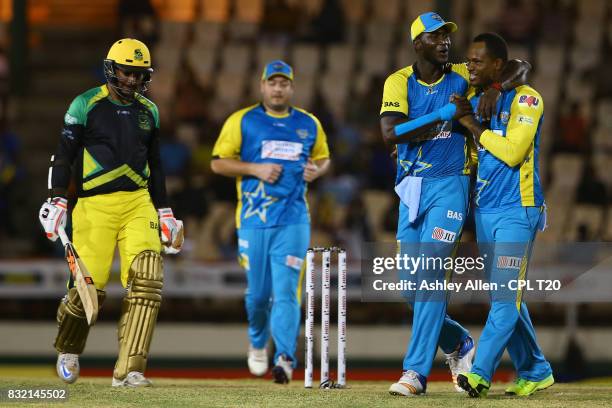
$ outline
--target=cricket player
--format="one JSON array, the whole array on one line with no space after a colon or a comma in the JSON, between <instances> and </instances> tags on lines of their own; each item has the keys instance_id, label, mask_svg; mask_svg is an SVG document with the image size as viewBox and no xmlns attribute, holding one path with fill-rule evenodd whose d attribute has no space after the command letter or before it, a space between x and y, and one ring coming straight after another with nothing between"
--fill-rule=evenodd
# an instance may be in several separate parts
<instances>
[{"instance_id":1,"label":"cricket player","mask_svg":"<svg viewBox=\"0 0 612 408\"><path fill-rule=\"evenodd\" d=\"M292 67L282 61L276 59L265 66L261 79L262 102L235 112L226 120L213 150L212 170L218 174L236 178L238 201L236 215L239 263L247 273L247 286L245 297L250 345L247 360L250 373L261 377L269 370L266 345L271 334L276 349L272 371L275 383L289 383L297 363L295 353L300 324L299 290L303 262L310 240L310 220L305 196L307 185L325 173L330 163L326 135L318 119L308 112L289 105L294 91Z\"/></svg>"},{"instance_id":2,"label":"cricket player","mask_svg":"<svg viewBox=\"0 0 612 408\"><path fill-rule=\"evenodd\" d=\"M503 351L507 348L518 374L516 383L506 390L506 394L526 396L551 386L554 382L551 367L540 350L526 304L522 300L522 290L513 290L508 284L511 280L526 279L529 257L537 231L545 226L544 199L539 173L539 150L544 109L544 103L540 94L528 85L509 90L504 90L496 105L495 113L486 127L471 115L461 118L460 122L473 134L478 150L478 164L475 218L478 244L483 250L493 249L487 266L491 281L499 284L499 290L492 293L491 307L485 327L479 341L473 367L470 372L459 375L457 383L473 397L483 397L487 395L494 372L500 361ZM468 68L471 84L477 91L470 100L472 107L476 107L483 91L499 82L501 73L507 61L507 45L503 38L493 33L485 33L475 37L468 51ZM508 289L501 289L504 283Z\"/></svg>"},{"instance_id":3,"label":"cricket player","mask_svg":"<svg viewBox=\"0 0 612 408\"><path fill-rule=\"evenodd\" d=\"M397 166L396 191L401 198L397 236L401 252L415 252L405 248L422 242L420 254L424 251L441 258L452 255L455 244L459 239L468 208L470 159L469 147L455 120L437 121L399 136L395 133L395 126L433 112L448 104L452 94L467 95L469 75L465 64L448 64L451 33L458 29L455 23L444 21L437 13L429 12L417 17L411 25L411 38L416 54L416 62L390 75L385 82L380 118L381 130L386 144L397 145ZM413 305L414 313L411 339L403 363L403 374L399 381L391 385L389 392L394 395L408 396L426 393L426 382L438 345L444 351L457 391L456 377L460 372L469 371L474 351L474 343L468 332L446 314L446 302L444 294L437 293L437 298L421 301L418 293ZM525 81L525 73L530 69L529 64L516 61L503 74L504 87L511 88ZM483 117L487 117L500 94L499 90L491 88L481 100L477 110ZM418 282L427 279L445 280L446 271L428 271L418 270L417 275ZM472 112L469 105L458 104L453 120Z\"/></svg>"},{"instance_id":4,"label":"cricket player","mask_svg":"<svg viewBox=\"0 0 612 408\"><path fill-rule=\"evenodd\" d=\"M161 301L163 278L162 249L167 253L179 253L182 243L182 222L175 219L171 209L167 207L165 184L160 157L159 115L156 105L142 95L150 81L153 70L150 52L145 44L135 39L126 38L113 43L104 62L104 71L107 83L82 93L74 99L64 117L64 125L59 144L52 158L48 178L50 197L42 206L39 217L48 238L52 241L58 240L58 228L65 226L67 214L66 192L71 178L71 166L74 166L78 200L72 214L73 242L92 277L97 291L99 308L103 305L116 245L121 258L121 283L126 289L118 331L119 353L113 375L112 386L142 387L152 385L144 375L150 345ZM68 294L61 301L57 314L58 330L54 345L58 352L57 373L64 382L74 383L79 375L79 356L84 350L89 330L82 303L72 282L68 282Z\"/></svg>"}]
</instances>

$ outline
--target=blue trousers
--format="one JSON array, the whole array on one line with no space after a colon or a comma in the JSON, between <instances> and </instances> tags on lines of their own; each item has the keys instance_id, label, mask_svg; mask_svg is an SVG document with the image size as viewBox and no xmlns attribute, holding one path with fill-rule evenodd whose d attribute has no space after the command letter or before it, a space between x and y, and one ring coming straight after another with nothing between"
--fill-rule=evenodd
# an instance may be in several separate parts
<instances>
[{"instance_id":1,"label":"blue trousers","mask_svg":"<svg viewBox=\"0 0 612 408\"><path fill-rule=\"evenodd\" d=\"M423 178L418 218L412 224L408 220L408 207L400 203L397 237L402 252L407 251L417 256L421 255L443 257L452 256L456 243L459 239L467 213L468 201L469 180L467 176L453 176L441 178ZM446 295L442 293L434 294L432 299L422 299L418 294L413 302L413 316L412 335L403 362L403 370L413 370L426 377L429 375L438 345L446 353L451 353L468 337L469 333L446 313ZM416 281L429 280L445 281L446 271L418 270L416 274Z\"/></svg>"},{"instance_id":2,"label":"blue trousers","mask_svg":"<svg viewBox=\"0 0 612 408\"><path fill-rule=\"evenodd\" d=\"M239 261L247 275L247 288L245 294L245 304L248 320L248 334L252 346L256 348L265 348L271 333L276 349L274 362L281 353L293 360L294 366L298 363L295 355L296 345L300 327L300 303L298 292L303 261L310 241L310 224L298 224L268 228L246 229L238 229L239 251Z\"/></svg>"},{"instance_id":3,"label":"blue trousers","mask_svg":"<svg viewBox=\"0 0 612 408\"><path fill-rule=\"evenodd\" d=\"M540 207L518 207L491 212L477 209L475 215L477 238L481 252L492 253L486 264L487 274L492 283L497 283L499 289L491 292L491 307L486 324L479 341L472 371L490 382L503 354L506 347L519 377L532 381L539 381L552 374L550 365L543 355L537 343L534 329L526 305L522 300L521 290L513 290L507 287L510 280L526 279L528 262L542 212ZM502 284L506 285L504 289L500 289Z\"/></svg>"}]
</instances>

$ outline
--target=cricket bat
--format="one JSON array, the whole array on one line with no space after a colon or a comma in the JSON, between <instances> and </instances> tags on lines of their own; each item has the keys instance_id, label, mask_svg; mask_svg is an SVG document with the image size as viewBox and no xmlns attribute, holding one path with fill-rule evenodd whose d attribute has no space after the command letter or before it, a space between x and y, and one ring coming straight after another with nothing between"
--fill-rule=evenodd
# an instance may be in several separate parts
<instances>
[{"instance_id":1,"label":"cricket bat","mask_svg":"<svg viewBox=\"0 0 612 408\"><path fill-rule=\"evenodd\" d=\"M88 324L91 326L96 322L98 311L98 301L97 292L92 278L84 263L80 258L72 243L69 239L63 227L58 228L58 234L65 249L65 257L74 283L84 308Z\"/></svg>"}]
</instances>

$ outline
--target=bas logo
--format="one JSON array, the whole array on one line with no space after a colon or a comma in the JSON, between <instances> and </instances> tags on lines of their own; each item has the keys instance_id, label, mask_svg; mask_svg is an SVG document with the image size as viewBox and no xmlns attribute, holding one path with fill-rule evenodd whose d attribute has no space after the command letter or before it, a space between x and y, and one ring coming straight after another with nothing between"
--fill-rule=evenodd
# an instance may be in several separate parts
<instances>
[{"instance_id":1,"label":"bas logo","mask_svg":"<svg viewBox=\"0 0 612 408\"><path fill-rule=\"evenodd\" d=\"M534 96L530 95L521 95L519 98L519 104L524 105L526 105L530 107L534 107L538 106L539 102L539 99Z\"/></svg>"},{"instance_id":2,"label":"bas logo","mask_svg":"<svg viewBox=\"0 0 612 408\"><path fill-rule=\"evenodd\" d=\"M400 105L400 103L398 102L384 102L384 107L399 107Z\"/></svg>"},{"instance_id":3,"label":"bas logo","mask_svg":"<svg viewBox=\"0 0 612 408\"><path fill-rule=\"evenodd\" d=\"M449 210L447 212L447 218L456 220L461 221L463 220L463 214L460 212Z\"/></svg>"}]
</instances>

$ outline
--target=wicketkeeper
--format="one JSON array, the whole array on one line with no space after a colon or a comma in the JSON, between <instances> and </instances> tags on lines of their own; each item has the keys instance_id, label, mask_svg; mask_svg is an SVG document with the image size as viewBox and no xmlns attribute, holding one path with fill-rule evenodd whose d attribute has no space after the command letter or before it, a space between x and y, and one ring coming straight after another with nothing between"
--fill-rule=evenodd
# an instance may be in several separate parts
<instances>
[{"instance_id":1,"label":"wicketkeeper","mask_svg":"<svg viewBox=\"0 0 612 408\"><path fill-rule=\"evenodd\" d=\"M78 201L73 211L73 242L93 279L97 290L99 308L103 303L115 249L118 244L121 261L121 281L126 290L118 329L119 351L112 382L113 386L150 386L151 382L143 375L160 304L163 281L163 265L160 253L179 253L183 239L183 223L175 218L166 201L165 181L160 158L159 114L155 104L143 96L153 72L150 52L145 44L135 39L122 39L112 45L104 62L106 84L86 91L74 99L64 117L64 125L58 147L51 159L48 181L50 194L40 211L40 219L48 239L57 241L59 228L65 225L67 213L66 193L73 169L77 187ZM73 282L69 282L67 294L60 303L57 314L58 332L54 345L58 352L57 373L64 382L73 383L79 376L78 356L84 351L89 329L82 303Z\"/></svg>"}]
</instances>

